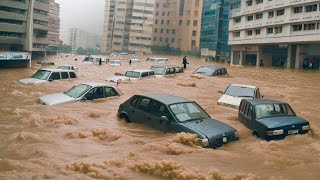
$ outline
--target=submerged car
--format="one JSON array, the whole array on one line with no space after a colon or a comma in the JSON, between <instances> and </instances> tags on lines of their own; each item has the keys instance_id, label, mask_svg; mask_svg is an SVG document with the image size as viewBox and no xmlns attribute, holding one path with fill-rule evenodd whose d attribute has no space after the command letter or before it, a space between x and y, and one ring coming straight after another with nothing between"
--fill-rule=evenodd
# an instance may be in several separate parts
<instances>
[{"instance_id":1,"label":"submerged car","mask_svg":"<svg viewBox=\"0 0 320 180\"><path fill-rule=\"evenodd\" d=\"M309 129L310 129L309 122L303 118L297 117L295 113L288 103L282 102L274 100L260 99L243 99L239 107L238 115L239 121L245 125L248 128L253 131L253 134L260 138L268 141L271 140L275 140L284 139L286 136L296 134L303 134L308 133Z\"/></svg>"},{"instance_id":2,"label":"submerged car","mask_svg":"<svg viewBox=\"0 0 320 180\"><path fill-rule=\"evenodd\" d=\"M39 98L39 102L44 105L57 105L69 103L78 101L83 100L92 100L104 98L111 98L116 97L122 95L122 92L118 89L114 87L110 86L101 83L91 82L87 82L89 83L84 83L77 85L73 87L67 91L62 93L52 94L46 95Z\"/></svg>"},{"instance_id":3,"label":"submerged car","mask_svg":"<svg viewBox=\"0 0 320 180\"><path fill-rule=\"evenodd\" d=\"M227 69L225 67L217 66L212 66L208 65L210 66L202 66L197 69L193 74L195 74L208 77L217 76L221 76L228 75Z\"/></svg>"},{"instance_id":4,"label":"submerged car","mask_svg":"<svg viewBox=\"0 0 320 180\"><path fill-rule=\"evenodd\" d=\"M137 63L141 62L140 61L140 60L135 58L131 58L130 60L132 64Z\"/></svg>"},{"instance_id":5,"label":"submerged car","mask_svg":"<svg viewBox=\"0 0 320 180\"><path fill-rule=\"evenodd\" d=\"M152 62L163 63L168 61L168 58L147 58L146 62L147 61Z\"/></svg>"},{"instance_id":6,"label":"submerged car","mask_svg":"<svg viewBox=\"0 0 320 180\"><path fill-rule=\"evenodd\" d=\"M111 76L107 77L106 81L112 82L125 81L136 80L144 78L153 77L154 77L155 74L153 70L129 70L128 72L127 70L124 76Z\"/></svg>"},{"instance_id":7,"label":"submerged car","mask_svg":"<svg viewBox=\"0 0 320 180\"><path fill-rule=\"evenodd\" d=\"M219 99L217 103L218 105L222 105L234 108L238 108L242 99L260 99L264 97L262 96L261 96L259 88L255 86L250 85L236 84L232 84L228 86L224 92L220 91L217 92L223 94L221 98Z\"/></svg>"},{"instance_id":8,"label":"submerged car","mask_svg":"<svg viewBox=\"0 0 320 180\"><path fill-rule=\"evenodd\" d=\"M59 66L58 69L72 70L77 71L78 69L79 68L71 65L61 65L63 66Z\"/></svg>"},{"instance_id":9,"label":"submerged car","mask_svg":"<svg viewBox=\"0 0 320 180\"><path fill-rule=\"evenodd\" d=\"M73 70L57 69L39 69L31 78L23 79L19 80L20 83L27 84L38 84L50 81L61 80L71 80L77 78L77 77L74 71Z\"/></svg>"},{"instance_id":10,"label":"submerged car","mask_svg":"<svg viewBox=\"0 0 320 180\"><path fill-rule=\"evenodd\" d=\"M229 142L239 140L238 135L236 130L230 126L221 122L211 118L196 102L190 100L175 96L163 94L148 94L146 95L135 95L119 106L118 113L119 117L131 122L141 123L165 132L184 132L197 134L202 143L202 147L208 147L215 148Z\"/></svg>"},{"instance_id":11,"label":"submerged car","mask_svg":"<svg viewBox=\"0 0 320 180\"><path fill-rule=\"evenodd\" d=\"M103 63L108 63L108 59L104 58L106 57L98 56L86 56L84 60L82 62L90 64L94 64L92 63L96 64L100 62L101 61Z\"/></svg>"},{"instance_id":12,"label":"submerged car","mask_svg":"<svg viewBox=\"0 0 320 180\"><path fill-rule=\"evenodd\" d=\"M160 66L152 66L151 69L152 70L155 72L156 77L171 77L176 75L176 67L170 66L162 66L158 65Z\"/></svg>"},{"instance_id":13,"label":"submerged car","mask_svg":"<svg viewBox=\"0 0 320 180\"><path fill-rule=\"evenodd\" d=\"M122 61L120 60L110 60L109 63L110 66L121 66Z\"/></svg>"}]
</instances>

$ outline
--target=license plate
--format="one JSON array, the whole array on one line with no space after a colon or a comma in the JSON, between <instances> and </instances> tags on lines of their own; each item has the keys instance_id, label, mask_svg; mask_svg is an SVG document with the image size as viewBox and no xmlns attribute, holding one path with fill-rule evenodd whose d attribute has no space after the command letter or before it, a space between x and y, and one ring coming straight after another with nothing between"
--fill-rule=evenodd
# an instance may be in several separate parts
<instances>
[{"instance_id":1,"label":"license plate","mask_svg":"<svg viewBox=\"0 0 320 180\"><path fill-rule=\"evenodd\" d=\"M288 134L297 134L298 132L298 130L288 130Z\"/></svg>"},{"instance_id":2,"label":"license plate","mask_svg":"<svg viewBox=\"0 0 320 180\"><path fill-rule=\"evenodd\" d=\"M223 137L223 143L226 143L227 141L227 137Z\"/></svg>"}]
</instances>

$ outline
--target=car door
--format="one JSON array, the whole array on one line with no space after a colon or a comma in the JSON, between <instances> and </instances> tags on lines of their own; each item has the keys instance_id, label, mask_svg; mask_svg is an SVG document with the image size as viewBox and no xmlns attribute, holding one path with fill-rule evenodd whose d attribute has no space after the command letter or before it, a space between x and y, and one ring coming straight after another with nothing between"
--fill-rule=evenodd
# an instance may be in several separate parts
<instances>
[{"instance_id":1,"label":"car door","mask_svg":"<svg viewBox=\"0 0 320 180\"><path fill-rule=\"evenodd\" d=\"M149 76L148 72L142 72L141 74L141 78L144 78Z\"/></svg>"},{"instance_id":2,"label":"car door","mask_svg":"<svg viewBox=\"0 0 320 180\"><path fill-rule=\"evenodd\" d=\"M84 97L87 99L85 100L93 100L103 98L105 98L104 90L103 87L96 87L92 89L88 92L86 94Z\"/></svg>"},{"instance_id":3,"label":"car door","mask_svg":"<svg viewBox=\"0 0 320 180\"><path fill-rule=\"evenodd\" d=\"M150 106L149 113L147 113L147 120L153 128L160 130L164 132L169 132L171 131L170 126L170 120L172 120L172 119L166 106L158 101L153 100L150 102ZM166 116L167 117L169 121L162 120L161 118L162 116Z\"/></svg>"},{"instance_id":4,"label":"car door","mask_svg":"<svg viewBox=\"0 0 320 180\"><path fill-rule=\"evenodd\" d=\"M113 87L104 87L105 95L106 98L111 98L119 96L119 95L115 90Z\"/></svg>"},{"instance_id":5,"label":"car door","mask_svg":"<svg viewBox=\"0 0 320 180\"><path fill-rule=\"evenodd\" d=\"M58 72L52 72L52 73L49 78L48 80L50 81L59 80L61 79L60 73Z\"/></svg>"},{"instance_id":6,"label":"car door","mask_svg":"<svg viewBox=\"0 0 320 180\"><path fill-rule=\"evenodd\" d=\"M138 104L133 116L136 121L136 122L144 124L151 126L152 126L150 121L147 121L146 114L147 112L148 114L150 110L149 105L151 101L151 99L145 97L141 97Z\"/></svg>"},{"instance_id":7,"label":"car door","mask_svg":"<svg viewBox=\"0 0 320 180\"><path fill-rule=\"evenodd\" d=\"M69 80L69 76L68 72L61 72L61 79L64 80Z\"/></svg>"}]
</instances>

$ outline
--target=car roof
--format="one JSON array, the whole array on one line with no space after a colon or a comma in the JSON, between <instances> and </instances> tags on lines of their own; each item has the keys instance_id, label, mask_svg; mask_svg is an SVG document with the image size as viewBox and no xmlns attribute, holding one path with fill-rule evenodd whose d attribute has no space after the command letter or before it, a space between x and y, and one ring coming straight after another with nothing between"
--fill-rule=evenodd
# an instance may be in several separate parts
<instances>
[{"instance_id":1,"label":"car roof","mask_svg":"<svg viewBox=\"0 0 320 180\"><path fill-rule=\"evenodd\" d=\"M243 100L248 102L253 105L268 104L287 104L287 103L275 100L267 99L243 99Z\"/></svg>"},{"instance_id":2,"label":"car roof","mask_svg":"<svg viewBox=\"0 0 320 180\"><path fill-rule=\"evenodd\" d=\"M121 60L117 60L112 59L112 60L109 61L123 61Z\"/></svg>"},{"instance_id":3,"label":"car roof","mask_svg":"<svg viewBox=\"0 0 320 180\"><path fill-rule=\"evenodd\" d=\"M128 70L128 71L141 72L139 73L144 72L150 72L154 70L146 69L136 69L134 70Z\"/></svg>"},{"instance_id":4,"label":"car roof","mask_svg":"<svg viewBox=\"0 0 320 180\"><path fill-rule=\"evenodd\" d=\"M258 87L256 86L251 85L239 84L230 84L230 86L236 86L241 87L245 87L254 89Z\"/></svg>"},{"instance_id":5,"label":"car roof","mask_svg":"<svg viewBox=\"0 0 320 180\"><path fill-rule=\"evenodd\" d=\"M215 69L224 69L226 68L222 66L218 66L209 65L205 66L202 66L198 68L205 67Z\"/></svg>"},{"instance_id":6,"label":"car roof","mask_svg":"<svg viewBox=\"0 0 320 180\"><path fill-rule=\"evenodd\" d=\"M85 82L80 84L84 84L95 87L98 86L108 86L110 85L102 84L104 83L94 82ZM110 86L110 87L111 87L112 86Z\"/></svg>"},{"instance_id":7,"label":"car roof","mask_svg":"<svg viewBox=\"0 0 320 180\"><path fill-rule=\"evenodd\" d=\"M56 68L58 69L48 68L42 68L38 70L42 70L54 72L75 72L72 70L60 69Z\"/></svg>"},{"instance_id":8,"label":"car roof","mask_svg":"<svg viewBox=\"0 0 320 180\"><path fill-rule=\"evenodd\" d=\"M152 67L156 68L176 68L179 66L175 66L161 65L155 65L150 68L154 68Z\"/></svg>"},{"instance_id":9,"label":"car roof","mask_svg":"<svg viewBox=\"0 0 320 180\"><path fill-rule=\"evenodd\" d=\"M142 94L144 95L140 95L142 96L150 98L158 101L164 104L168 105L178 103L189 102L193 102L193 101L180 97L172 95L166 94Z\"/></svg>"}]
</instances>

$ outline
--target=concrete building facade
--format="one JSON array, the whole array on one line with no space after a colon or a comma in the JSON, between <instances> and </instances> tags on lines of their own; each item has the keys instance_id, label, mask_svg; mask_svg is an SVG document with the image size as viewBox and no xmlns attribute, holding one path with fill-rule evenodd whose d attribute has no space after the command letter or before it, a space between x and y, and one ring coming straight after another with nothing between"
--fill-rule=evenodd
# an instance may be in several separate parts
<instances>
[{"instance_id":1,"label":"concrete building facade","mask_svg":"<svg viewBox=\"0 0 320 180\"><path fill-rule=\"evenodd\" d=\"M82 48L86 49L89 48L94 49L98 49L100 44L100 39L98 35L84 31L78 28L71 28L69 31L69 40L68 45L70 45L71 46L73 51L77 51L77 49L81 47Z\"/></svg>"},{"instance_id":2,"label":"concrete building facade","mask_svg":"<svg viewBox=\"0 0 320 180\"><path fill-rule=\"evenodd\" d=\"M228 44L229 24L229 11L230 7L229 0L203 0L202 16L201 25L201 35L200 39L201 55L208 58L208 60L217 61L221 61L225 60L229 58L230 48Z\"/></svg>"},{"instance_id":3,"label":"concrete building facade","mask_svg":"<svg viewBox=\"0 0 320 180\"><path fill-rule=\"evenodd\" d=\"M49 27L48 36L49 44L47 48L47 52L51 54L56 54L60 45L62 45L62 41L60 39L60 5L53 0L50 0L49 17Z\"/></svg>"},{"instance_id":4,"label":"concrete building facade","mask_svg":"<svg viewBox=\"0 0 320 180\"><path fill-rule=\"evenodd\" d=\"M235 7L230 11L229 28L229 43L232 47L231 56L231 63L235 64L259 66L261 59L265 66L277 66L297 68L304 66L305 63L312 63L314 67L319 67L320 51L320 4L319 0L279 0L275 1L269 0L231 0L231 7Z\"/></svg>"},{"instance_id":5,"label":"concrete building facade","mask_svg":"<svg viewBox=\"0 0 320 180\"><path fill-rule=\"evenodd\" d=\"M152 36L153 22L153 15L155 3L154 0L106 0L105 9L104 27L102 37L101 45L101 49L102 53L121 52L139 52L147 54L151 53Z\"/></svg>"},{"instance_id":6,"label":"concrete building facade","mask_svg":"<svg viewBox=\"0 0 320 180\"><path fill-rule=\"evenodd\" d=\"M40 52L44 53L49 43L47 38L49 27L48 28L49 18L48 14L49 12L49 0L21 0L17 1L7 0L0 0L0 51L27 51L32 52L36 54Z\"/></svg>"},{"instance_id":7,"label":"concrete building facade","mask_svg":"<svg viewBox=\"0 0 320 180\"><path fill-rule=\"evenodd\" d=\"M155 46L167 46L175 48L178 48L183 51L198 51L200 48L200 34L201 24L202 4L202 0L155 0L156 4L154 14L154 24L152 44Z\"/></svg>"}]
</instances>

